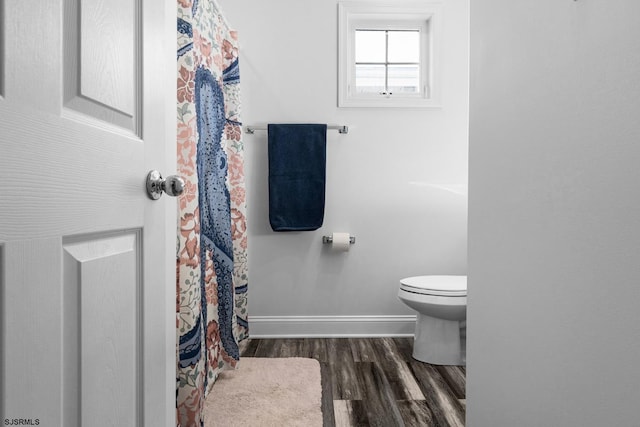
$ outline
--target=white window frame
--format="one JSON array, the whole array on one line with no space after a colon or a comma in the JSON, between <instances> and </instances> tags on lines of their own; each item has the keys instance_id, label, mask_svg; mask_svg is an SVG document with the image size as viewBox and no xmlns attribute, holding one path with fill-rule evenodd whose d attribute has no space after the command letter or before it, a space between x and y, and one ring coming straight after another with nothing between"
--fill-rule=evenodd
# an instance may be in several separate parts
<instances>
[{"instance_id":1,"label":"white window frame","mask_svg":"<svg viewBox=\"0 0 640 427\"><path fill-rule=\"evenodd\" d=\"M338 107L397 107L420 108L437 108L441 106L441 3L437 2L420 4L389 1L384 3L358 2L338 2L339 55L338 60ZM403 93L398 95L357 93L355 89L355 33L357 29L394 30L419 29L421 34L420 77L421 90L418 94Z\"/></svg>"}]
</instances>

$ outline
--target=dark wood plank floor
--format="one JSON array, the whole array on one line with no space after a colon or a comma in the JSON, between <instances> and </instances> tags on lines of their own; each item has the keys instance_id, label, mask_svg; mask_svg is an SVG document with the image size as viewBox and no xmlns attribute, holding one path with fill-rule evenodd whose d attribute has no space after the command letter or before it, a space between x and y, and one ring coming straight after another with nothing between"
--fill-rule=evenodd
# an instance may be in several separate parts
<instances>
[{"instance_id":1,"label":"dark wood plank floor","mask_svg":"<svg viewBox=\"0 0 640 427\"><path fill-rule=\"evenodd\" d=\"M297 339L251 339L243 342L241 357L305 357L317 359L321 364L323 421L325 427L364 426L394 427L399 426L451 427L464 426L465 414L465 367L437 366L416 361L411 356L412 338L303 338Z\"/></svg>"}]
</instances>

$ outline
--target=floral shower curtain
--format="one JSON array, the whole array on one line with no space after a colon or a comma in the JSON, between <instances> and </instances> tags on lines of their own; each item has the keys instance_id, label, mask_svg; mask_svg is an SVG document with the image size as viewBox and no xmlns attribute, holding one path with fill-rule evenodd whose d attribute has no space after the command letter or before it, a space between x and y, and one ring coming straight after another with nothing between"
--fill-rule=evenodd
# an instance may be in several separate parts
<instances>
[{"instance_id":1,"label":"floral shower curtain","mask_svg":"<svg viewBox=\"0 0 640 427\"><path fill-rule=\"evenodd\" d=\"M202 405L220 371L235 368L239 358L238 343L248 336L247 309L247 247L243 158L243 148L241 136L237 34L229 28L214 0L178 0L177 31L178 38L177 53L178 82L177 86L178 172L186 181L185 193L179 199L177 254L177 329L178 333L177 404L178 423L183 427L202 426Z\"/></svg>"}]
</instances>

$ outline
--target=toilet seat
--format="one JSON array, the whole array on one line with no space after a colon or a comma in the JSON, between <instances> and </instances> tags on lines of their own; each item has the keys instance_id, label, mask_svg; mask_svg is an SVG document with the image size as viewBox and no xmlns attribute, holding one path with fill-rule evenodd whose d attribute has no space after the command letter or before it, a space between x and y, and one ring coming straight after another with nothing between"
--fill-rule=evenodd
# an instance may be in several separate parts
<instances>
[{"instance_id":1,"label":"toilet seat","mask_svg":"<svg viewBox=\"0 0 640 427\"><path fill-rule=\"evenodd\" d=\"M467 297L467 276L415 276L406 278L400 280L400 289L409 292L417 294L456 297Z\"/></svg>"}]
</instances>

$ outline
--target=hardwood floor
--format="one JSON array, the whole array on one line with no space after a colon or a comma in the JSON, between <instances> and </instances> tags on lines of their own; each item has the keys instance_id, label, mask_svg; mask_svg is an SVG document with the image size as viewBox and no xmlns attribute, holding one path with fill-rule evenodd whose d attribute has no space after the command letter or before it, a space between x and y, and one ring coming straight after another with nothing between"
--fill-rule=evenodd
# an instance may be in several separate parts
<instances>
[{"instance_id":1,"label":"hardwood floor","mask_svg":"<svg viewBox=\"0 0 640 427\"><path fill-rule=\"evenodd\" d=\"M321 366L323 423L325 427L368 426L391 427L399 426L450 427L464 426L465 414L465 390L466 372L464 367L432 365L416 361L411 357L412 347L412 338L303 338L297 339L251 339L243 343L241 357L305 357L317 359Z\"/></svg>"}]
</instances>

